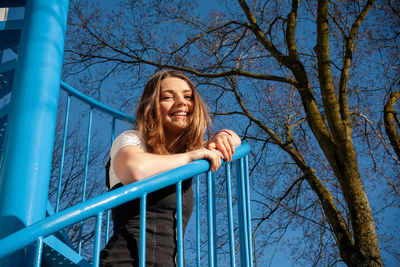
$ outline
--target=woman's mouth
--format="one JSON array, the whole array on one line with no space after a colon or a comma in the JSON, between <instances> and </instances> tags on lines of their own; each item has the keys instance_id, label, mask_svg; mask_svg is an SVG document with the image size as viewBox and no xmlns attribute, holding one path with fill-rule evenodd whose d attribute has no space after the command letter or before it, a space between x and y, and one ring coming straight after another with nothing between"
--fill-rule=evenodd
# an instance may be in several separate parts
<instances>
[{"instance_id":1,"label":"woman's mouth","mask_svg":"<svg viewBox=\"0 0 400 267\"><path fill-rule=\"evenodd\" d=\"M186 112L175 112L170 115L172 116L186 116L189 114Z\"/></svg>"}]
</instances>

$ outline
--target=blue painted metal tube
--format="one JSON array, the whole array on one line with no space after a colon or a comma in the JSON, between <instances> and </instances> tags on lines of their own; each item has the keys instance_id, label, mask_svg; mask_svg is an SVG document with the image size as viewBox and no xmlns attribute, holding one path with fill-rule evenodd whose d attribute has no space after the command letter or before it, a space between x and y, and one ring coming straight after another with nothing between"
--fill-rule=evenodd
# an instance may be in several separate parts
<instances>
[{"instance_id":1,"label":"blue painted metal tube","mask_svg":"<svg viewBox=\"0 0 400 267\"><path fill-rule=\"evenodd\" d=\"M146 214L147 206L147 195L145 192L141 198L140 205L140 222L139 251L139 266L141 267L145 267L146 261Z\"/></svg>"},{"instance_id":2,"label":"blue painted metal tube","mask_svg":"<svg viewBox=\"0 0 400 267\"><path fill-rule=\"evenodd\" d=\"M82 242L83 226L83 221L80 221L79 223L79 227L78 242L78 254L81 255L82 249Z\"/></svg>"},{"instance_id":3,"label":"blue painted metal tube","mask_svg":"<svg viewBox=\"0 0 400 267\"><path fill-rule=\"evenodd\" d=\"M243 217L242 202L242 198L240 186L240 174L241 170L240 161L236 162L235 161L236 169L236 183L237 191L236 189L237 196L237 200L238 218L239 238L240 259L240 265L242 266L246 266L244 256L245 258L244 249L245 251L244 245L243 238L244 240Z\"/></svg>"},{"instance_id":4,"label":"blue painted metal tube","mask_svg":"<svg viewBox=\"0 0 400 267\"><path fill-rule=\"evenodd\" d=\"M225 166L226 181L227 201L228 220L229 230L229 239L230 251L230 255L231 267L235 267L235 251L234 230L233 217L232 204L232 200L231 179L231 170L230 172L231 163L227 163Z\"/></svg>"},{"instance_id":5,"label":"blue painted metal tube","mask_svg":"<svg viewBox=\"0 0 400 267\"><path fill-rule=\"evenodd\" d=\"M88 127L87 134L86 149L86 153L84 171L84 177L82 187L82 201L83 203L86 199L86 193L88 170L90 152L91 134L92 125L93 109L94 108L90 107L89 114ZM79 255L81 255L82 245L83 222L81 220L79 227L79 232L78 251Z\"/></svg>"},{"instance_id":6,"label":"blue painted metal tube","mask_svg":"<svg viewBox=\"0 0 400 267\"><path fill-rule=\"evenodd\" d=\"M86 151L85 163L84 172L84 178L82 192L82 201L83 203L86 199L86 189L87 185L88 169L90 153L91 133L92 128L93 108L90 108L89 113L88 128L87 132Z\"/></svg>"},{"instance_id":7,"label":"blue painted metal tube","mask_svg":"<svg viewBox=\"0 0 400 267\"><path fill-rule=\"evenodd\" d=\"M244 181L245 185L246 205L247 226L248 238L249 262L251 267L253 266L253 253L252 238L251 219L250 198L250 194L249 173L248 160L248 156L247 154L244 158Z\"/></svg>"},{"instance_id":8,"label":"blue painted metal tube","mask_svg":"<svg viewBox=\"0 0 400 267\"><path fill-rule=\"evenodd\" d=\"M208 161L204 160L198 160L177 168L154 176L147 179L130 184L90 199L82 203L79 203L72 207L63 210L32 225L23 229L0 240L0 258L4 257L12 252L17 250L32 243L40 236L45 237L68 226L95 215L102 210L107 210L132 200L140 197L146 193L150 193L162 188L175 184L181 180L185 180L202 173L207 172L210 166ZM233 160L240 158L249 153L251 147L246 143L242 143L242 145L236 149Z\"/></svg>"},{"instance_id":9,"label":"blue painted metal tube","mask_svg":"<svg viewBox=\"0 0 400 267\"><path fill-rule=\"evenodd\" d=\"M217 231L216 208L216 187L215 182L216 178L215 173L214 171L212 174L212 216L213 224L212 222L213 232L213 237L214 235L213 241L213 245L214 253L213 251L214 259L214 266L218 266L217 259L218 261L217 252Z\"/></svg>"},{"instance_id":10,"label":"blue painted metal tube","mask_svg":"<svg viewBox=\"0 0 400 267\"><path fill-rule=\"evenodd\" d=\"M67 99L66 110L64 124L63 139L62 148L61 159L59 175L58 184L57 196L56 203L56 212L60 211L59 210L59 205L61 194L61 189L63 172L64 160L65 154L65 150L67 135L68 126L70 107L70 100L71 98L69 94L67 97Z\"/></svg>"},{"instance_id":11,"label":"blue painted metal tube","mask_svg":"<svg viewBox=\"0 0 400 267\"><path fill-rule=\"evenodd\" d=\"M59 91L66 27L69 0L52 1L44 0L26 0L25 14L18 51L18 58L16 66L6 132L4 142L0 178L0 237L6 236L45 217L50 176ZM15 257L8 263L3 264L11 266L28 266L27 260L32 263L33 259L20 254Z\"/></svg>"},{"instance_id":12,"label":"blue painted metal tube","mask_svg":"<svg viewBox=\"0 0 400 267\"><path fill-rule=\"evenodd\" d=\"M43 238L41 237L39 237L36 242L36 251L34 261L34 266L39 267L41 266L42 257L43 253Z\"/></svg>"},{"instance_id":13,"label":"blue painted metal tube","mask_svg":"<svg viewBox=\"0 0 400 267\"><path fill-rule=\"evenodd\" d=\"M196 209L196 243L197 263L197 267L201 267L200 262L201 253L200 246L201 241L200 228L200 186L199 175L196 175L195 180L196 186L195 197L196 205L195 203Z\"/></svg>"},{"instance_id":14,"label":"blue painted metal tube","mask_svg":"<svg viewBox=\"0 0 400 267\"><path fill-rule=\"evenodd\" d=\"M214 228L213 211L214 213L213 204L213 198L212 194L213 188L212 175L211 171L207 171L207 199L208 207L207 211L208 231L208 252L209 256L208 259L209 267L211 267L215 266L214 263L215 258L214 251L214 233Z\"/></svg>"},{"instance_id":15,"label":"blue painted metal tube","mask_svg":"<svg viewBox=\"0 0 400 267\"><path fill-rule=\"evenodd\" d=\"M115 138L115 129L116 119L117 118L113 117L112 124L111 140L111 144L112 144Z\"/></svg>"},{"instance_id":16,"label":"blue painted metal tube","mask_svg":"<svg viewBox=\"0 0 400 267\"><path fill-rule=\"evenodd\" d=\"M91 107L95 109L103 112L117 119L131 123L135 122L133 117L119 111L111 108L87 96L78 91L69 85L62 81L61 82L61 89L65 91L69 94L75 97L91 106Z\"/></svg>"},{"instance_id":17,"label":"blue painted metal tube","mask_svg":"<svg viewBox=\"0 0 400 267\"><path fill-rule=\"evenodd\" d=\"M247 223L246 213L247 213L245 197L244 173L244 163L243 158L239 158L237 165L237 176L238 198L239 220L240 240L241 258L242 266L249 266L248 244Z\"/></svg>"},{"instance_id":18,"label":"blue painted metal tube","mask_svg":"<svg viewBox=\"0 0 400 267\"><path fill-rule=\"evenodd\" d=\"M183 236L182 215L182 182L178 182L176 186L176 211L177 231L177 262L179 267L183 267L184 266L183 247Z\"/></svg>"},{"instance_id":19,"label":"blue painted metal tube","mask_svg":"<svg viewBox=\"0 0 400 267\"><path fill-rule=\"evenodd\" d=\"M106 215L106 223L105 238L104 245L106 245L107 244L109 240L110 224L111 214L111 210L107 210Z\"/></svg>"},{"instance_id":20,"label":"blue painted metal tube","mask_svg":"<svg viewBox=\"0 0 400 267\"><path fill-rule=\"evenodd\" d=\"M105 246L109 240L110 224L111 214L111 210L107 210L106 228L105 235ZM112 120L111 135L111 146L113 142L115 137L115 127L116 119L114 116Z\"/></svg>"},{"instance_id":21,"label":"blue painted metal tube","mask_svg":"<svg viewBox=\"0 0 400 267\"><path fill-rule=\"evenodd\" d=\"M93 266L99 266L100 260L101 239L102 225L102 216L103 212L102 211L98 213L96 218L95 237L94 249L93 258Z\"/></svg>"}]
</instances>

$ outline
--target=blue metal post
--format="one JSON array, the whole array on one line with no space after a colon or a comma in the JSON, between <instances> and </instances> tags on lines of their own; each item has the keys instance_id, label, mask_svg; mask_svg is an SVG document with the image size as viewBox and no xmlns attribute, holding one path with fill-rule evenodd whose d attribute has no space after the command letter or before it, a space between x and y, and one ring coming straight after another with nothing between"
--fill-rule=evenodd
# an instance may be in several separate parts
<instances>
[{"instance_id":1,"label":"blue metal post","mask_svg":"<svg viewBox=\"0 0 400 267\"><path fill-rule=\"evenodd\" d=\"M7 128L3 150L0 175L0 237L6 236L45 217L53 147L60 82L68 9L68 0L51 1L45 0L26 0L25 15L19 48L10 106ZM6 260L5 266L29 266L33 261L32 245L30 249L26 250Z\"/></svg>"},{"instance_id":2,"label":"blue metal post","mask_svg":"<svg viewBox=\"0 0 400 267\"><path fill-rule=\"evenodd\" d=\"M247 210L245 190L245 185L244 181L245 177L244 172L244 162L243 158L238 160L236 167L237 167L237 186L238 208L239 226L240 246L240 250L241 266L246 266L246 267L250 266L249 257L248 240L249 242L247 228Z\"/></svg>"},{"instance_id":3,"label":"blue metal post","mask_svg":"<svg viewBox=\"0 0 400 267\"><path fill-rule=\"evenodd\" d=\"M36 267L40 267L41 265L43 250L43 238L41 237L40 236L36 242L36 251L34 260L34 264L32 264Z\"/></svg>"},{"instance_id":4,"label":"blue metal post","mask_svg":"<svg viewBox=\"0 0 400 267\"><path fill-rule=\"evenodd\" d=\"M233 216L232 203L232 199L231 178L231 173L230 171L231 163L227 163L225 166L226 180L227 200L228 221L229 225L229 236L230 244L229 242L230 248L230 255L231 267L235 267L235 251L234 230Z\"/></svg>"},{"instance_id":5,"label":"blue metal post","mask_svg":"<svg viewBox=\"0 0 400 267\"><path fill-rule=\"evenodd\" d=\"M140 226L139 247L139 267L145 267L146 263L146 221L147 211L146 213L147 207L147 193L146 193L141 197L140 206Z\"/></svg>"},{"instance_id":6,"label":"blue metal post","mask_svg":"<svg viewBox=\"0 0 400 267\"><path fill-rule=\"evenodd\" d=\"M109 239L110 226L111 214L111 210L107 210L106 224L105 237L105 246L108 243ZM115 136L115 127L116 119L117 118L113 117L112 122L111 139L111 143L110 145L111 147L114 140Z\"/></svg>"},{"instance_id":7,"label":"blue metal post","mask_svg":"<svg viewBox=\"0 0 400 267\"><path fill-rule=\"evenodd\" d=\"M183 238L184 238L183 234L182 213L182 183L180 180L180 182L176 184L176 213L177 233L177 266L180 267L184 266L183 247Z\"/></svg>"},{"instance_id":8,"label":"blue metal post","mask_svg":"<svg viewBox=\"0 0 400 267\"><path fill-rule=\"evenodd\" d=\"M197 175L195 180L196 182L196 191L195 195L196 207L196 243L197 267L201 267L200 262L201 257L200 244L201 240L199 239L201 238L200 233L200 188L199 175Z\"/></svg>"},{"instance_id":9,"label":"blue metal post","mask_svg":"<svg viewBox=\"0 0 400 267\"><path fill-rule=\"evenodd\" d=\"M93 266L99 266L100 260L101 241L102 224L103 218L103 213L102 211L98 213L96 219L95 238L94 248L93 259Z\"/></svg>"},{"instance_id":10,"label":"blue metal post","mask_svg":"<svg viewBox=\"0 0 400 267\"><path fill-rule=\"evenodd\" d=\"M246 207L247 215L246 213L248 240L249 261L251 267L253 267L253 246L252 239L251 220L250 199L250 194L249 173L248 160L248 156L247 154L244 158L244 179L245 187L246 203Z\"/></svg>"},{"instance_id":11,"label":"blue metal post","mask_svg":"<svg viewBox=\"0 0 400 267\"><path fill-rule=\"evenodd\" d=\"M213 176L211 171L207 171L207 210L208 232L208 254L209 252L208 263L209 267L213 267L218 265L216 265L215 242L216 234L214 230L215 230L214 223L214 207L213 194L214 186L213 180L214 176Z\"/></svg>"},{"instance_id":12,"label":"blue metal post","mask_svg":"<svg viewBox=\"0 0 400 267\"><path fill-rule=\"evenodd\" d=\"M212 174L212 210L213 208L212 217L213 223L212 223L214 239L213 240L214 244L213 247L214 251L213 253L215 257L214 260L214 266L218 266L217 259L218 259L217 254L217 221L216 217L217 213L216 208L216 176L214 171Z\"/></svg>"},{"instance_id":13,"label":"blue metal post","mask_svg":"<svg viewBox=\"0 0 400 267\"><path fill-rule=\"evenodd\" d=\"M64 165L65 151L67 135L69 117L71 96L69 94L67 97L67 103L65 116L64 127L63 137L62 150L60 167L58 183L57 197L56 202L56 212L60 211L59 210L59 208L61 193L62 185L63 169Z\"/></svg>"}]
</instances>

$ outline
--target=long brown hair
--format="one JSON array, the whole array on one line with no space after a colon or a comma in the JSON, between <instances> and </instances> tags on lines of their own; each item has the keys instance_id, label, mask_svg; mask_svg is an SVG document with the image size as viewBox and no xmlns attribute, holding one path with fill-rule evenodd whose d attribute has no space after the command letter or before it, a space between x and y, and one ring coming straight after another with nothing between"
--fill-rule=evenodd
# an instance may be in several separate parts
<instances>
[{"instance_id":1,"label":"long brown hair","mask_svg":"<svg viewBox=\"0 0 400 267\"><path fill-rule=\"evenodd\" d=\"M151 76L145 86L137 109L135 121L135 126L141 136L146 142L149 153L162 154L179 153L189 151L200 147L204 145L204 135L211 125L211 120L206 107L201 98L197 92L193 83L189 78L182 73L174 70L163 70L157 72ZM162 118L160 108L160 102L161 80L171 77L179 78L187 82L192 91L194 104L194 110L189 125L183 134L175 141L171 144L167 143L164 130L162 123Z\"/></svg>"}]
</instances>

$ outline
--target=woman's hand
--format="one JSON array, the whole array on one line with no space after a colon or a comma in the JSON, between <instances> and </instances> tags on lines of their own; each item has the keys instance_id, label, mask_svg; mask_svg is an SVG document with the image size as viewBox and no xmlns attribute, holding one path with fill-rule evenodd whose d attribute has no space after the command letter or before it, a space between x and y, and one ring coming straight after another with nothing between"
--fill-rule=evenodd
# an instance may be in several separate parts
<instances>
[{"instance_id":1,"label":"woman's hand","mask_svg":"<svg viewBox=\"0 0 400 267\"><path fill-rule=\"evenodd\" d=\"M239 145L240 145L241 141L239 137L238 137L236 133L230 130L222 130L216 134L208 145L207 144L207 149L212 150L218 150L223 156L222 158L227 162L232 160L232 157L235 151L235 147Z\"/></svg>"},{"instance_id":2,"label":"woman's hand","mask_svg":"<svg viewBox=\"0 0 400 267\"><path fill-rule=\"evenodd\" d=\"M219 151L215 149L211 149L202 148L187 152L189 156L190 161L192 161L200 159L207 159L210 163L210 170L213 172L217 170L221 165L221 158L224 158L223 154Z\"/></svg>"}]
</instances>

